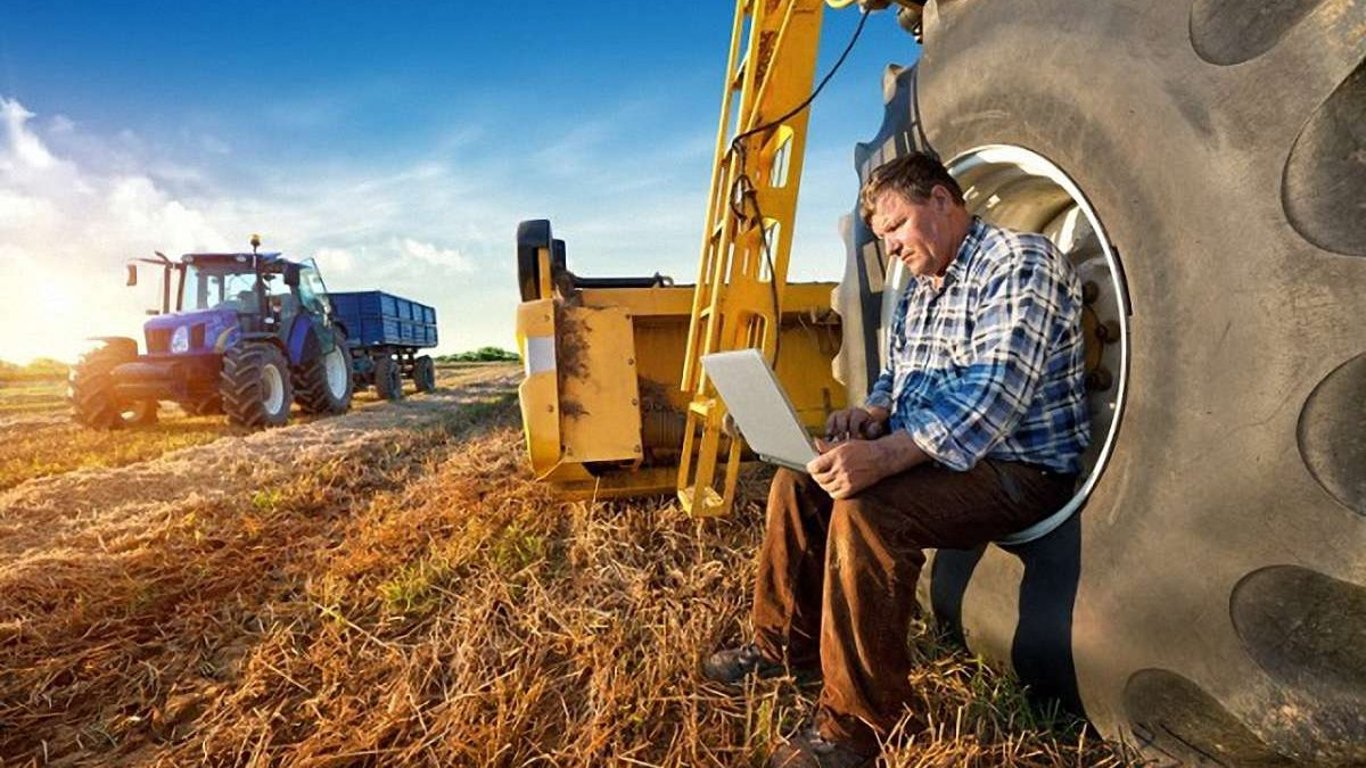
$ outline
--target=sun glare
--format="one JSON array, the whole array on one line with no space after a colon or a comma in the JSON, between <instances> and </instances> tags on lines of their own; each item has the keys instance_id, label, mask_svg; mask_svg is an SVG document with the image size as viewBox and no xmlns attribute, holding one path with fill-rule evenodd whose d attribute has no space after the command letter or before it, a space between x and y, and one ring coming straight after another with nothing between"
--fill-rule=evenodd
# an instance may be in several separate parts
<instances>
[{"instance_id":1,"label":"sun glare","mask_svg":"<svg viewBox=\"0 0 1366 768\"><path fill-rule=\"evenodd\" d=\"M123 286L111 285L108 290L73 291L70 286L79 285L79 280L68 280L53 274L42 279L21 281L22 294L11 296L0 316L8 316L5 326L21 330L15 333L0 334L0 360L25 365L38 358L50 358L71 363L94 344L89 337L118 335L138 338L141 346L141 316L132 297L111 293Z\"/></svg>"}]
</instances>

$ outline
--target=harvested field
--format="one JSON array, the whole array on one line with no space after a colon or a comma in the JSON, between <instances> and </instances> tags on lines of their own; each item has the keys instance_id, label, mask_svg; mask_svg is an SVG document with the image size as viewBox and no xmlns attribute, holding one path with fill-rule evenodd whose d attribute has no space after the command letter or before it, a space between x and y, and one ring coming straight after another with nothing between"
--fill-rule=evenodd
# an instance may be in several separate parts
<instances>
[{"instance_id":1,"label":"harvested field","mask_svg":"<svg viewBox=\"0 0 1366 768\"><path fill-rule=\"evenodd\" d=\"M773 738L800 722L816 692L783 680L732 693L699 684L694 671L701 652L742 637L766 477L747 476L741 510L729 520L695 522L666 500L599 504L558 502L526 475L515 397L516 367L488 366L442 372L442 390L396 403L372 403L349 414L250 435L219 433L201 444L178 448L171 439L145 457L30 474L0 493L0 765L155 765L760 766ZM916 680L931 727L890 754L890 765L1120 765L1120 758L1070 717L1036 710L1009 679L943 644L926 628L916 640ZM144 440L131 429L117 439Z\"/></svg>"}]
</instances>

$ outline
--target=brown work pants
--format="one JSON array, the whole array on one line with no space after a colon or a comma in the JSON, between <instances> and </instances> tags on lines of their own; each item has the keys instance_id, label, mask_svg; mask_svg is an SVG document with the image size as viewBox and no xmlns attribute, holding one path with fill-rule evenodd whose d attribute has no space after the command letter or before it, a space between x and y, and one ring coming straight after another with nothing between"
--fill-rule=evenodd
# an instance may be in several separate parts
<instances>
[{"instance_id":1,"label":"brown work pants","mask_svg":"<svg viewBox=\"0 0 1366 768\"><path fill-rule=\"evenodd\" d=\"M1028 527L1062 507L1073 492L1074 478L1011 462L983 460L964 473L926 464L885 479L847 500L833 500L807 474L780 469L770 489L765 536L760 555L752 617L758 646L769 659L785 659L792 667L814 669L818 663L824 679L816 718L822 734L870 753L900 718L911 699L908 631L915 605L917 580L925 560L924 547L968 549Z\"/></svg>"}]
</instances>

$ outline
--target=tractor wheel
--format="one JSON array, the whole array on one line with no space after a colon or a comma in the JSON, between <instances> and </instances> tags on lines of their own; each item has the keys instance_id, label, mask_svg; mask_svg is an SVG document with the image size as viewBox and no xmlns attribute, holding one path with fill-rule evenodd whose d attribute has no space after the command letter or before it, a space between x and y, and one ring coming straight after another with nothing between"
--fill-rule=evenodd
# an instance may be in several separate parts
<instances>
[{"instance_id":1,"label":"tractor wheel","mask_svg":"<svg viewBox=\"0 0 1366 768\"><path fill-rule=\"evenodd\" d=\"M344 413L350 409L353 391L350 354L345 344L345 337L336 329L334 346L331 350L296 369L294 381L295 397L302 410L308 413L331 414Z\"/></svg>"},{"instance_id":2,"label":"tractor wheel","mask_svg":"<svg viewBox=\"0 0 1366 768\"><path fill-rule=\"evenodd\" d=\"M862 148L864 172L923 134L963 184L970 209L991 221L1051 233L1074 258L1092 300L1088 339L1095 439L1073 506L1082 510L1046 537L1019 546L937 553L924 593L939 618L960 627L975 650L1009 663L1032 688L1071 701L1110 737L1125 740L1160 762L1240 765L1361 764L1366 757L1366 645L1366 597L1366 342L1360 300L1366 293L1366 216L1366 3L1303 0L1268 10L1253 0L1154 3L1147 0L941 1L928 5L918 83L903 72L879 140ZM868 252L856 231L851 255L868 262ZM879 275L864 287L892 300Z\"/></svg>"},{"instance_id":3,"label":"tractor wheel","mask_svg":"<svg viewBox=\"0 0 1366 768\"><path fill-rule=\"evenodd\" d=\"M283 425L287 422L292 398L292 388L287 360L278 347L267 343L244 343L231 348L224 353L220 385L222 405L230 423L251 429Z\"/></svg>"},{"instance_id":4,"label":"tractor wheel","mask_svg":"<svg viewBox=\"0 0 1366 768\"><path fill-rule=\"evenodd\" d=\"M121 412L121 416L126 424L131 425L145 426L157 424L159 415L159 402L155 400L142 400L126 404Z\"/></svg>"},{"instance_id":5,"label":"tractor wheel","mask_svg":"<svg viewBox=\"0 0 1366 768\"><path fill-rule=\"evenodd\" d=\"M403 398L402 376L400 364L387 354L374 359L374 376L376 391L380 397L387 400L396 401Z\"/></svg>"},{"instance_id":6,"label":"tractor wheel","mask_svg":"<svg viewBox=\"0 0 1366 768\"><path fill-rule=\"evenodd\" d=\"M204 398L197 401L180 403L180 405L187 415L198 417L203 416L219 415L223 413L222 399L218 394L213 396Z\"/></svg>"},{"instance_id":7,"label":"tractor wheel","mask_svg":"<svg viewBox=\"0 0 1366 768\"><path fill-rule=\"evenodd\" d=\"M430 392L436 390L435 364L430 356L424 355L415 359L413 378L418 392Z\"/></svg>"},{"instance_id":8,"label":"tractor wheel","mask_svg":"<svg viewBox=\"0 0 1366 768\"><path fill-rule=\"evenodd\" d=\"M115 395L112 371L119 365L134 360L137 356L136 342L131 339L109 339L101 346L83 355L70 370L68 376L68 399L72 406L73 420L87 427L103 430L117 429L125 426L156 423L157 401L129 403L118 400Z\"/></svg>"}]
</instances>

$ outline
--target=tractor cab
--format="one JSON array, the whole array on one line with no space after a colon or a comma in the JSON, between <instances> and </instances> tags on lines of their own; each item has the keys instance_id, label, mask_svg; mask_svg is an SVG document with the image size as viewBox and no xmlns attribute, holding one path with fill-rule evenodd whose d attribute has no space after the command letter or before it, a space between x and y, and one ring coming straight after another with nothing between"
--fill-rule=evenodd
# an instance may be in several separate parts
<instances>
[{"instance_id":1,"label":"tractor cab","mask_svg":"<svg viewBox=\"0 0 1366 768\"><path fill-rule=\"evenodd\" d=\"M237 316L245 332L271 333L288 326L301 311L320 316L327 314L328 306L323 297L325 290L313 260L302 263L289 262L277 253L259 254L188 254L182 257L184 278L178 310L182 312L230 312Z\"/></svg>"},{"instance_id":2,"label":"tractor cab","mask_svg":"<svg viewBox=\"0 0 1366 768\"><path fill-rule=\"evenodd\" d=\"M190 253L175 262L158 253L159 260L141 259L129 263L129 285L137 285L137 261L162 268L162 307L148 311L153 317L144 325L149 354L219 353L236 341L239 334L285 335L301 313L321 321L331 312L326 297L326 287L312 258L299 263L287 260L277 252L259 253Z\"/></svg>"}]
</instances>

